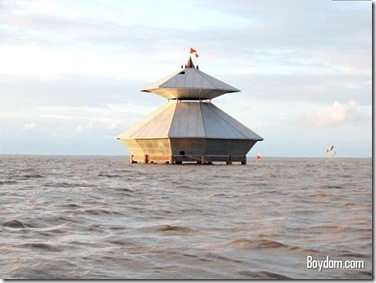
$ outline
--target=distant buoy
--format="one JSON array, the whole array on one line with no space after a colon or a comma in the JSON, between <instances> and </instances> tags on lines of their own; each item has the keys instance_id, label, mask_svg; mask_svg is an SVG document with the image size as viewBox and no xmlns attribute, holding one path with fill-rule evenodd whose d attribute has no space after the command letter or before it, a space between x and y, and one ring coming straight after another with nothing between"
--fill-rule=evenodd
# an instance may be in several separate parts
<instances>
[{"instance_id":1,"label":"distant buoy","mask_svg":"<svg viewBox=\"0 0 376 283\"><path fill-rule=\"evenodd\" d=\"M262 159L262 156L260 155L256 155L256 160L258 160Z\"/></svg>"}]
</instances>

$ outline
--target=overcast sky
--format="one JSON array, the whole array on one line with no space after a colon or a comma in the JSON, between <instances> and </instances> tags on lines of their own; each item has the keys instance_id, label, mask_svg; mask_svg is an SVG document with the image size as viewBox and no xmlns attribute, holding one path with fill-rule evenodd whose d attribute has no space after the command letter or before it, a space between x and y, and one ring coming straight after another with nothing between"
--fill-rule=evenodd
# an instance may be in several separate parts
<instances>
[{"instance_id":1,"label":"overcast sky","mask_svg":"<svg viewBox=\"0 0 376 283\"><path fill-rule=\"evenodd\" d=\"M152 94L138 92L142 87L178 69L188 59L190 47L195 48L200 55L198 62L201 70L241 90L240 93L226 94L211 101L265 139L250 151L249 156L320 157L325 156L325 149L331 145L335 146L338 157L372 157L372 1L296 0L237 0L233 1L119 0L37 0L0 0L0 154L68 154L127 155L128 151L113 137L167 101L163 98Z\"/></svg>"}]
</instances>

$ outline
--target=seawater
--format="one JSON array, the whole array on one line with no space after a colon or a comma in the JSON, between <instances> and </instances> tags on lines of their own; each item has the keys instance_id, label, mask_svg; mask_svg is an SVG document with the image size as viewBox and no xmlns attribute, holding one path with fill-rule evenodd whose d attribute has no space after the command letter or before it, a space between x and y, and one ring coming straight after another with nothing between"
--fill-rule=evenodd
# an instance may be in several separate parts
<instances>
[{"instance_id":1,"label":"seawater","mask_svg":"<svg viewBox=\"0 0 376 283\"><path fill-rule=\"evenodd\" d=\"M372 279L372 159L310 158L264 158L260 160L249 159L247 165L186 165L128 164L128 157L30 156L0 156L0 277L6 279L290 279ZM364 267L347 269L339 268L326 269L308 268L307 257L316 260L363 261Z\"/></svg>"}]
</instances>

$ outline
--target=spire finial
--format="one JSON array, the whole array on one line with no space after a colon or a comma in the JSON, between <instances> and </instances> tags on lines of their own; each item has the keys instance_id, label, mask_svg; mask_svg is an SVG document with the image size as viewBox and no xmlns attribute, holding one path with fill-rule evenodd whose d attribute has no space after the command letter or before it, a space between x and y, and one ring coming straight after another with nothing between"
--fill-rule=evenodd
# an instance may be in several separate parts
<instances>
[{"instance_id":1,"label":"spire finial","mask_svg":"<svg viewBox=\"0 0 376 283\"><path fill-rule=\"evenodd\" d=\"M189 58L186 64L185 63L185 68L195 68L195 65L194 65L191 57L189 57Z\"/></svg>"},{"instance_id":2,"label":"spire finial","mask_svg":"<svg viewBox=\"0 0 376 283\"><path fill-rule=\"evenodd\" d=\"M193 64L192 55L193 54L195 54L195 57L198 58L199 56L196 50L192 48L190 48L190 56L186 65L184 66L187 68L195 68L197 67Z\"/></svg>"}]
</instances>

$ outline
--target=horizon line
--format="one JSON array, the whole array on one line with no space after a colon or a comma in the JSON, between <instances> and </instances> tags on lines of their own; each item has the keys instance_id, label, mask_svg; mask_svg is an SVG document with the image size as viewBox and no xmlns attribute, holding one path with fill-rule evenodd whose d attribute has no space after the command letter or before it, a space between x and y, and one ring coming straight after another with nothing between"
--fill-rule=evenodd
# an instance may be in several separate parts
<instances>
[{"instance_id":1,"label":"horizon line","mask_svg":"<svg viewBox=\"0 0 376 283\"><path fill-rule=\"evenodd\" d=\"M46 156L68 157L120 157L129 158L130 156L131 155L111 154L50 154L30 153L0 153L0 156L41 156L48 157ZM319 158L330 159L347 158L368 159L373 159L373 156L366 157L358 156L274 156L262 155L262 159L267 158ZM247 159L254 159L257 155L257 154L253 156L246 156Z\"/></svg>"}]
</instances>

